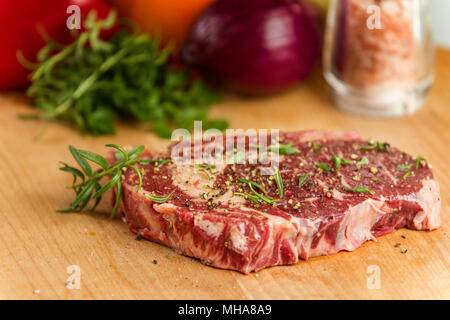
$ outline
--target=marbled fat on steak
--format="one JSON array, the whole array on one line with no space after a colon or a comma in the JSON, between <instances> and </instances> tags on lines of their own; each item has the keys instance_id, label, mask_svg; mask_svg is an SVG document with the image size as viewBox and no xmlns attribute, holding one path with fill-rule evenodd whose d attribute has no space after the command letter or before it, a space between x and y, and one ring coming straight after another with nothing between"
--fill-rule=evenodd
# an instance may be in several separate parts
<instances>
[{"instance_id":1,"label":"marbled fat on steak","mask_svg":"<svg viewBox=\"0 0 450 320\"><path fill-rule=\"evenodd\" d=\"M143 187L137 194L138 176L131 168L124 172L122 182L123 192L119 211L131 230L144 238L169 246L179 253L200 259L201 263L220 268L237 270L245 274L271 266L295 264L300 259L332 254L342 250L350 251L358 248L364 242L404 227L417 230L433 230L440 226L440 201L439 186L428 164L387 145L379 144L380 148L366 148L374 143L362 141L358 133L306 131L280 134L281 144L291 143L300 151L289 155L280 155L279 170L282 178L283 190L282 198L273 176L263 176L259 174L258 165L218 165L214 168L174 162L156 163L138 166L143 175ZM281 199L274 203L269 203L244 195L255 195L246 180L254 182L261 186L266 193L254 186L254 190L270 199ZM171 153L153 154L147 149L139 158L144 159L169 159ZM174 191L173 196L165 203L152 202L146 195L166 196ZM341 159L340 169L336 169L336 159ZM114 163L114 157L111 152L109 159Z\"/></svg>"}]
</instances>

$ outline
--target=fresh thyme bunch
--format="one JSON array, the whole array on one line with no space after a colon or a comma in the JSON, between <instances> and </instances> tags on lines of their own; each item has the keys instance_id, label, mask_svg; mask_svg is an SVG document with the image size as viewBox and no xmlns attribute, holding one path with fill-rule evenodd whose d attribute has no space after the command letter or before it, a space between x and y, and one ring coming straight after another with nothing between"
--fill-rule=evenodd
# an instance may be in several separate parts
<instances>
[{"instance_id":1,"label":"fresh thyme bunch","mask_svg":"<svg viewBox=\"0 0 450 320\"><path fill-rule=\"evenodd\" d=\"M58 44L47 38L47 45L38 54L39 63L32 75L32 83L27 92L41 112L38 118L45 119L61 119L73 125L84 133L92 135L113 134L115 120L120 116L149 122L160 137L170 137L172 129L176 127L191 129L194 120L202 120L204 128L226 129L227 123L223 120L208 120L208 106L219 98L201 79L193 79L190 73L184 69L174 69L168 61L171 53L171 46L160 49L160 42L144 34L129 33L125 30L119 31L108 41L102 40L100 36L101 32L116 26L116 13L113 11L105 20L97 21L95 11L89 14L84 24L86 31L77 36L73 43L66 46Z\"/></svg>"}]
</instances>

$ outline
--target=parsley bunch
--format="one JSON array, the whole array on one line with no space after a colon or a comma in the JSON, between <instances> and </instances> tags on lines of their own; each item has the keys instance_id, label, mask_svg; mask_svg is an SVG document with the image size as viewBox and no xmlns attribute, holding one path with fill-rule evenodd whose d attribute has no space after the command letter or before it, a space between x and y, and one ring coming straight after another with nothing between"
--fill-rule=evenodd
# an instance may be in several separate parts
<instances>
[{"instance_id":1,"label":"parsley bunch","mask_svg":"<svg viewBox=\"0 0 450 320\"><path fill-rule=\"evenodd\" d=\"M171 51L170 45L160 50L160 42L144 34L131 33L125 30L117 32L108 42L100 38L101 32L116 26L116 14L114 10L105 20L97 20L95 12L89 14L84 24L86 31L77 36L72 44L65 46L58 44L47 38L47 45L38 54L39 63L32 75L32 83L27 93L33 99L35 106L42 110L38 117L42 119L59 119L68 122L84 133L92 135L113 134L115 120L121 116L151 123L154 130L160 137L170 137L172 129L176 127L191 129L194 120L202 120L204 129L212 128L225 129L228 124L223 120L208 120L208 106L218 100L218 96L200 79L193 79L192 75L184 69L174 69L169 62Z\"/></svg>"}]
</instances>

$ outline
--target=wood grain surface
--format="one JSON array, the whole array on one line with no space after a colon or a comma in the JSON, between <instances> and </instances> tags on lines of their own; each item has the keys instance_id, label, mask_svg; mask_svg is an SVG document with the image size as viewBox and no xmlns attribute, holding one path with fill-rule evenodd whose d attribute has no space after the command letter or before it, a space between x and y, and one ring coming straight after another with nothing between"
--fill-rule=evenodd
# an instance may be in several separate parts
<instances>
[{"instance_id":1,"label":"wood grain surface","mask_svg":"<svg viewBox=\"0 0 450 320\"><path fill-rule=\"evenodd\" d=\"M18 120L16 114L32 111L26 98L21 94L0 94L0 299L30 298L35 299L133 299L137 298L156 299L365 299L450 298L450 247L449 243L450 183L450 52L439 50L437 54L437 78L424 109L413 116L400 119L386 120L360 118L340 112L333 106L319 69L308 81L285 93L271 97L246 99L225 94L223 102L213 108L214 115L228 117L232 128L277 128L287 131L308 129L357 130L366 138L388 141L413 155L421 154L431 163L441 187L443 227L434 232L420 232L402 229L394 234L379 238L377 242L368 242L356 251L302 261L293 266L274 267L249 275L205 266L193 259L178 255L166 247L136 238L119 219L108 220L106 203L96 213L58 214L54 210L67 206L73 198L72 192L64 187L71 182L70 176L59 171L59 159L74 164L67 148L68 144L102 153L106 152L105 143L128 144L145 144L158 150L167 143L156 138L147 128L130 123L119 124L117 135L97 138L84 136L63 124ZM69 289L66 284L68 278L67 267L78 265L81 271L81 289ZM372 265L380 267L380 289L369 289L367 268Z\"/></svg>"}]
</instances>

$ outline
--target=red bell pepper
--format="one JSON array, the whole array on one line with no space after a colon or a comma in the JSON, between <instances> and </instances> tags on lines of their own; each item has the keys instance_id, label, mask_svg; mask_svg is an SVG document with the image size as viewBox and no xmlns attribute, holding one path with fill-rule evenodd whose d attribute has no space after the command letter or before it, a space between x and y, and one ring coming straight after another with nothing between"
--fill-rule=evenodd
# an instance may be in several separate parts
<instances>
[{"instance_id":1,"label":"red bell pepper","mask_svg":"<svg viewBox=\"0 0 450 320\"><path fill-rule=\"evenodd\" d=\"M62 43L66 43L70 42L71 38L70 32L65 24L71 14L66 13L67 7L74 4L80 7L82 22L83 19L90 10L96 10L99 18L105 18L111 9L111 6L104 0L21 0L17 1L5 0L0 0L0 90L16 90L25 88L29 82L28 77L30 70L26 69L17 59L17 53L20 49L26 59L30 61L35 61L37 52L46 44L39 31L39 25L56 41Z\"/></svg>"}]
</instances>

